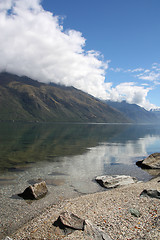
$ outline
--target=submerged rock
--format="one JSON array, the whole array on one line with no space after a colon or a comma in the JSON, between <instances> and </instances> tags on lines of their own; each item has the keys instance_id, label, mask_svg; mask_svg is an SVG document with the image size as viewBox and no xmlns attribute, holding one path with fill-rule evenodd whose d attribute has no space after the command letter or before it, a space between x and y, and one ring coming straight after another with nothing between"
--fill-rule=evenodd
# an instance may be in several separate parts
<instances>
[{"instance_id":1,"label":"submerged rock","mask_svg":"<svg viewBox=\"0 0 160 240\"><path fill-rule=\"evenodd\" d=\"M48 190L46 184L46 182L44 181L37 183L33 185L31 185L25 189L23 193L18 194L18 196L22 197L24 199L29 199L33 200L35 199L37 200L43 197L47 194Z\"/></svg>"},{"instance_id":2,"label":"submerged rock","mask_svg":"<svg viewBox=\"0 0 160 240\"><path fill-rule=\"evenodd\" d=\"M136 178L130 177L132 176L120 175L115 175L111 176L108 175L104 176L97 176L95 180L103 187L108 188L114 188L119 187L125 185L131 184L137 182Z\"/></svg>"},{"instance_id":3,"label":"submerged rock","mask_svg":"<svg viewBox=\"0 0 160 240\"><path fill-rule=\"evenodd\" d=\"M137 166L138 166L145 169L145 168L148 169L160 169L160 153L154 153L148 156L148 157L143 160L139 161L136 162Z\"/></svg>"},{"instance_id":4,"label":"submerged rock","mask_svg":"<svg viewBox=\"0 0 160 240\"><path fill-rule=\"evenodd\" d=\"M148 196L152 198L156 198L160 199L160 192L156 190L145 190L147 189L143 190L141 194L139 195L142 196Z\"/></svg>"}]
</instances>

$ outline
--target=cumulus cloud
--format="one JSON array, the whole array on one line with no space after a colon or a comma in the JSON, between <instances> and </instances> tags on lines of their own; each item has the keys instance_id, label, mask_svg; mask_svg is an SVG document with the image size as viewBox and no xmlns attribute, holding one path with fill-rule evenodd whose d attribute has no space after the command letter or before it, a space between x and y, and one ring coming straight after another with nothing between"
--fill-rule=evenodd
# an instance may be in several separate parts
<instances>
[{"instance_id":1,"label":"cumulus cloud","mask_svg":"<svg viewBox=\"0 0 160 240\"><path fill-rule=\"evenodd\" d=\"M55 16L51 13L44 10L40 4L40 0L0 0L0 52L1 56L0 61L0 71L6 71L20 75L26 75L34 79L45 82L54 82L60 84L64 84L68 86L73 86L89 93L97 97L105 98L106 94L105 89L105 71L108 66L108 62L103 62L99 53L95 51L85 51L84 48L86 40L85 39L80 32L73 30L64 31L62 26L59 22L59 17Z\"/></svg>"},{"instance_id":2,"label":"cumulus cloud","mask_svg":"<svg viewBox=\"0 0 160 240\"><path fill-rule=\"evenodd\" d=\"M69 86L73 86L101 99L106 99L108 98L119 101L125 99L130 103L134 102L145 107L150 105L146 100L146 98L149 88L145 88L145 86L137 87L136 85L129 83L123 83L113 87L112 83L106 81L105 76L109 61L104 62L103 57L99 52L93 50L85 51L86 39L83 37L81 32L72 29L65 31L62 24L60 23L62 19L50 12L44 10L41 4L41 0L0 0L0 72L5 71L16 74L20 76L25 75L36 80L44 82L52 82ZM139 68L129 71L136 73L141 71L144 69ZM125 71L121 68L111 69L117 72ZM157 70L159 66L155 63L152 70L153 71ZM139 78L146 77L143 75L139 75Z\"/></svg>"},{"instance_id":3,"label":"cumulus cloud","mask_svg":"<svg viewBox=\"0 0 160 240\"><path fill-rule=\"evenodd\" d=\"M117 101L121 102L121 101L125 100L129 103L134 103L138 105L147 109L154 108L155 106L149 102L146 98L149 91L152 90L150 87L146 88L143 86L135 86L137 85L133 82L123 82L125 83L121 83L114 88L113 88L111 84L109 89L108 87L107 95L108 94L107 98L112 100L113 101ZM108 86L109 88L109 85Z\"/></svg>"}]
</instances>

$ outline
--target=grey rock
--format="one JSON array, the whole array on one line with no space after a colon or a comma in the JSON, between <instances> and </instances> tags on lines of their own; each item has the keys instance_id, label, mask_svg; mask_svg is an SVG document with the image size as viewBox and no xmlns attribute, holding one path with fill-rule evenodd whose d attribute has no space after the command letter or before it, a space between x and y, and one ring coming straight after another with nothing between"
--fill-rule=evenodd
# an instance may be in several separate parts
<instances>
[{"instance_id":1,"label":"grey rock","mask_svg":"<svg viewBox=\"0 0 160 240\"><path fill-rule=\"evenodd\" d=\"M136 163L139 167L143 168L156 169L160 169L160 153L154 153L148 156L148 157L141 161L139 161Z\"/></svg>"},{"instance_id":2,"label":"grey rock","mask_svg":"<svg viewBox=\"0 0 160 240\"><path fill-rule=\"evenodd\" d=\"M11 240L13 239L7 236L4 240Z\"/></svg>"},{"instance_id":3,"label":"grey rock","mask_svg":"<svg viewBox=\"0 0 160 240\"><path fill-rule=\"evenodd\" d=\"M155 198L160 199L160 192L156 190L145 190L147 189L143 190L141 194L139 195L142 196L148 196L152 198Z\"/></svg>"},{"instance_id":4,"label":"grey rock","mask_svg":"<svg viewBox=\"0 0 160 240\"><path fill-rule=\"evenodd\" d=\"M55 226L60 228L63 232L63 233L67 235L72 233L73 231L78 230L82 230L83 232L84 239L89 240L111 240L111 238L103 231L95 225L94 225L88 220L84 220L73 214L66 211L61 213L58 218L53 224Z\"/></svg>"},{"instance_id":5,"label":"grey rock","mask_svg":"<svg viewBox=\"0 0 160 240\"><path fill-rule=\"evenodd\" d=\"M131 184L137 182L136 178L130 177L132 176L120 175L115 175L111 176L107 175L108 176L97 176L95 180L102 186L106 188L114 188L119 187L125 185Z\"/></svg>"},{"instance_id":6,"label":"grey rock","mask_svg":"<svg viewBox=\"0 0 160 240\"><path fill-rule=\"evenodd\" d=\"M59 216L59 217L55 223L54 224L55 226L59 226L61 229L70 228L76 230L84 230L84 220L80 218L74 214L73 213L69 213L67 210L66 212L62 212Z\"/></svg>"},{"instance_id":7,"label":"grey rock","mask_svg":"<svg viewBox=\"0 0 160 240\"><path fill-rule=\"evenodd\" d=\"M85 220L84 231L84 239L93 240L91 239L98 240L111 240L111 238L107 235L109 234L107 234L95 225L92 224L89 220Z\"/></svg>"},{"instance_id":8,"label":"grey rock","mask_svg":"<svg viewBox=\"0 0 160 240\"><path fill-rule=\"evenodd\" d=\"M31 199L31 200L35 199L37 200L43 197L47 194L48 190L46 184L46 182L44 181L37 183L33 185L31 185L25 189L23 193L18 194L18 196L19 196L25 199Z\"/></svg>"},{"instance_id":9,"label":"grey rock","mask_svg":"<svg viewBox=\"0 0 160 240\"><path fill-rule=\"evenodd\" d=\"M130 209L129 210L129 211L132 215L136 217L140 217L141 214L140 214L139 210L132 208Z\"/></svg>"}]
</instances>

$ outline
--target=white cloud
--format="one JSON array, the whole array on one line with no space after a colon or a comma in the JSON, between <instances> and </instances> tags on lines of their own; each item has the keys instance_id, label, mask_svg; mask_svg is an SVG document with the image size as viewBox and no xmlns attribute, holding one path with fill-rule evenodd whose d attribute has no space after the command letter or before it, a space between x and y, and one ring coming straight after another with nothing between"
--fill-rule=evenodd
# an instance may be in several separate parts
<instances>
[{"instance_id":1,"label":"white cloud","mask_svg":"<svg viewBox=\"0 0 160 240\"><path fill-rule=\"evenodd\" d=\"M110 68L111 71L116 72L122 72L125 71L121 68Z\"/></svg>"},{"instance_id":2,"label":"white cloud","mask_svg":"<svg viewBox=\"0 0 160 240\"><path fill-rule=\"evenodd\" d=\"M12 0L5 0L7 1L0 0L0 11L6 11L11 8L12 4Z\"/></svg>"},{"instance_id":3,"label":"white cloud","mask_svg":"<svg viewBox=\"0 0 160 240\"><path fill-rule=\"evenodd\" d=\"M160 79L160 71L159 73L154 71L143 71L145 72L138 75L136 76L140 79L150 81L154 81L152 82L159 81Z\"/></svg>"},{"instance_id":4,"label":"white cloud","mask_svg":"<svg viewBox=\"0 0 160 240\"><path fill-rule=\"evenodd\" d=\"M116 72L122 72L127 73L128 72L132 73L137 72L141 72L145 70L142 68L131 69L127 69L127 70L122 68L116 67L118 68L110 68L111 71Z\"/></svg>"},{"instance_id":5,"label":"white cloud","mask_svg":"<svg viewBox=\"0 0 160 240\"><path fill-rule=\"evenodd\" d=\"M158 63L153 63L152 65L152 69L156 69L156 70L160 71L160 64Z\"/></svg>"},{"instance_id":6,"label":"white cloud","mask_svg":"<svg viewBox=\"0 0 160 240\"><path fill-rule=\"evenodd\" d=\"M139 68L131 70L131 72L140 72L145 70L142 68Z\"/></svg>"},{"instance_id":7,"label":"white cloud","mask_svg":"<svg viewBox=\"0 0 160 240\"><path fill-rule=\"evenodd\" d=\"M125 72L129 72L133 73L136 72L140 72L144 70L143 68L138 68L134 69L128 69L123 71Z\"/></svg>"},{"instance_id":8,"label":"white cloud","mask_svg":"<svg viewBox=\"0 0 160 240\"><path fill-rule=\"evenodd\" d=\"M113 101L119 101L125 100L129 103L134 103L138 105L147 109L154 108L155 106L149 102L146 98L148 93L151 89L150 87L146 88L142 86L136 86L135 83L131 82L123 82L125 83L121 83L114 88L110 85L110 87L107 92L108 94L107 98Z\"/></svg>"},{"instance_id":9,"label":"white cloud","mask_svg":"<svg viewBox=\"0 0 160 240\"><path fill-rule=\"evenodd\" d=\"M144 69L141 73L136 75L136 77L137 77L142 80L151 81L156 85L157 85L157 84L160 80L160 64L158 63L153 63L151 69Z\"/></svg>"},{"instance_id":10,"label":"white cloud","mask_svg":"<svg viewBox=\"0 0 160 240\"><path fill-rule=\"evenodd\" d=\"M145 86L149 86L149 84L147 83L143 83L140 85Z\"/></svg>"},{"instance_id":11,"label":"white cloud","mask_svg":"<svg viewBox=\"0 0 160 240\"><path fill-rule=\"evenodd\" d=\"M89 93L97 97L105 98L106 94L105 89L105 71L108 66L108 62L103 62L99 53L93 50L87 52L84 50L85 42L86 41L80 32L73 30L63 31L63 27L59 23L59 17L55 16L51 13L44 10L40 4L40 0L1 0L0 5L1 9L0 16L0 51L1 55L0 62L0 71L6 71L20 75L26 75L34 79L45 82L53 82L67 85L68 86L73 86ZM7 11L11 9L9 14Z\"/></svg>"},{"instance_id":12,"label":"white cloud","mask_svg":"<svg viewBox=\"0 0 160 240\"><path fill-rule=\"evenodd\" d=\"M122 83L113 88L110 82L106 83L105 76L105 72L108 67L109 61L103 62L103 56L98 52L93 50L87 51L84 49L86 41L81 32L73 30L64 31L63 27L60 23L60 17L54 15L50 12L44 10L41 5L39 0L0 0L0 71L6 71L20 75L25 75L31 78L44 82L54 82L59 84L63 84L67 86L73 86L101 99L106 99L108 98L119 101L124 99L131 103L134 102L145 107L151 105L146 100L146 98L149 88L139 87L130 83ZM116 68L111 70L117 72L126 72L123 68ZM129 70L127 72L139 72L144 70L140 68ZM153 68L158 68L158 63L153 64ZM144 77L143 75L139 75L140 78Z\"/></svg>"}]
</instances>

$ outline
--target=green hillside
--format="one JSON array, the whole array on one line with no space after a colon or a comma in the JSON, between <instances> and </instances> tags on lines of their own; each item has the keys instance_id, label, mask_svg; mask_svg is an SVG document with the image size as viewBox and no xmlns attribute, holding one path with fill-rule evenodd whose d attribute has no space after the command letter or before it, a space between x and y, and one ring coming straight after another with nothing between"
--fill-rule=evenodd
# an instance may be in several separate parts
<instances>
[{"instance_id":1,"label":"green hillside","mask_svg":"<svg viewBox=\"0 0 160 240\"><path fill-rule=\"evenodd\" d=\"M13 121L26 121L55 122L59 121L66 122L115 122L128 122L128 120L118 111L97 99L83 92L72 87L67 87L56 85L40 83L40 82L30 79L26 77L20 77L12 74L6 73L0 73L0 120L3 121L9 120Z\"/></svg>"}]
</instances>

